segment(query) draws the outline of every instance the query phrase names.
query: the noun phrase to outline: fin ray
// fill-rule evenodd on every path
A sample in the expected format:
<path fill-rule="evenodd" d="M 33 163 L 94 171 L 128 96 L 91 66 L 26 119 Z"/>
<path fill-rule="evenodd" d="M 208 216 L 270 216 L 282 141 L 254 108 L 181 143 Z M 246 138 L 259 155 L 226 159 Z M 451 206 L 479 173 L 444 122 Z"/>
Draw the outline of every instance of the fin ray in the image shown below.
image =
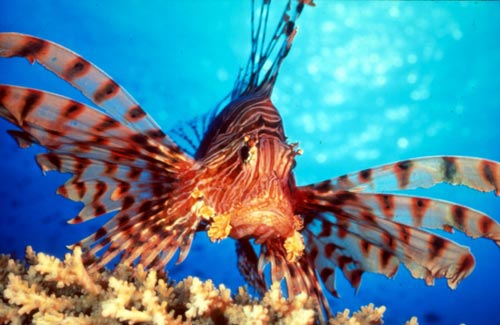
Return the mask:
<path fill-rule="evenodd" d="M 377 192 L 421 188 L 427 188 L 443 182 L 455 185 L 464 185 L 476 190 L 484 192 L 495 191 L 496 196 L 500 196 L 500 163 L 495 161 L 473 157 L 457 156 L 430 156 L 396 162 L 344 175 L 318 183 L 309 185 L 320 191 L 348 190 L 354 192 L 368 192 L 373 193 Z"/>
<path fill-rule="evenodd" d="M 154 135 L 155 140 L 168 147 L 176 147 L 175 143 L 162 132 L 157 124 L 140 106 L 124 88 L 119 85 L 100 69 L 74 52 L 58 44 L 32 36 L 18 33 L 0 33 L 0 57 L 25 57 L 32 63 L 36 61 L 79 90 L 105 112 L 124 125 L 144 134 Z"/>

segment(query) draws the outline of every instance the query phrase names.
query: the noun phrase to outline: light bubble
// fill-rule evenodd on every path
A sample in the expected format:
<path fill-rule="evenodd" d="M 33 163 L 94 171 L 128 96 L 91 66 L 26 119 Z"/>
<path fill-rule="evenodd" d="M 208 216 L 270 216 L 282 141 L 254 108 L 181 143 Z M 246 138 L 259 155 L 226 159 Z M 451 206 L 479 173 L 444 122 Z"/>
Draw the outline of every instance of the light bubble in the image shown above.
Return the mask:
<path fill-rule="evenodd" d="M 320 48 L 319 54 L 320 52 L 320 57 L 323 58 L 323 62 L 326 59 L 330 58 L 332 55 L 332 49 L 330 47 L 324 46 Z"/>
<path fill-rule="evenodd" d="M 334 75 L 337 81 L 338 80 L 340 82 L 345 82 L 347 79 L 347 72 L 345 68 L 346 67 L 337 67 L 339 68 L 335 69 Z"/>
<path fill-rule="evenodd" d="M 455 40 L 460 40 L 462 38 L 463 34 L 460 28 L 457 24 L 453 24 L 450 26 L 452 38 Z"/>
<path fill-rule="evenodd" d="M 339 16 L 343 16 L 344 15 L 346 11 L 346 7 L 341 3 L 337 3 L 334 8 L 335 8 L 336 15 L 337 13 Z"/>
<path fill-rule="evenodd" d="M 324 96 L 324 102 L 329 105 L 339 105 L 343 103 L 344 103 L 345 99 L 343 93 L 337 90 L 330 94 Z"/>
<path fill-rule="evenodd" d="M 370 63 L 374 63 L 374 64 L 380 61 L 380 56 L 378 54 L 374 53 L 373 53 L 368 56 L 368 61 L 369 59 Z"/>
<path fill-rule="evenodd" d="M 408 55 L 407 58 L 408 63 L 413 64 L 415 64 L 418 60 L 418 58 L 416 54 L 412 53 Z"/>
<path fill-rule="evenodd" d="M 315 130 L 315 124 L 312 116 L 310 115 L 312 114 L 303 114 L 302 117 L 301 121 L 303 125 L 305 133 L 313 133 Z"/>
<path fill-rule="evenodd" d="M 359 67 L 360 62 L 359 58 L 353 57 L 348 60 L 347 65 L 350 69 L 357 69 L 358 65 Z"/>
<path fill-rule="evenodd" d="M 329 132 L 331 127 L 331 121 L 329 116 L 324 112 L 321 111 L 316 114 L 317 128 L 322 132 Z"/>
<path fill-rule="evenodd" d="M 326 162 L 328 157 L 327 156 L 326 154 L 322 153 L 318 153 L 315 157 L 316 162 L 317 162 L 321 164 Z"/>
<path fill-rule="evenodd" d="M 372 64 L 366 61 L 362 63 L 361 71 L 362 69 L 363 74 L 368 75 L 370 75 L 371 74 L 373 69 L 372 68 Z"/>
<path fill-rule="evenodd" d="M 309 62 L 309 64 L 307 66 L 307 70 L 309 74 L 314 75 L 318 73 L 319 69 L 319 67 L 317 63 L 315 62 Z"/>
<path fill-rule="evenodd" d="M 383 130 L 382 126 L 378 125 L 370 125 L 363 132 L 362 131 L 356 139 L 355 137 L 355 143 L 359 144 L 363 144 L 375 141 L 379 139 L 381 137 Z"/>
<path fill-rule="evenodd" d="M 344 20 L 344 25 L 347 27 L 353 27 L 355 23 L 355 20 L 353 18 L 349 17 L 345 19 Z"/>
<path fill-rule="evenodd" d="M 328 33 L 334 31 L 336 28 L 336 26 L 334 22 L 332 21 L 327 21 L 322 24 L 321 29 L 323 33 Z"/>
<path fill-rule="evenodd" d="M 375 68 L 375 72 L 378 74 L 385 74 L 387 71 L 387 66 L 383 63 L 378 63 Z"/>
<path fill-rule="evenodd" d="M 394 18 L 395 18 L 399 17 L 400 13 L 399 7 L 397 6 L 392 6 L 389 10 L 389 15 Z"/>
<path fill-rule="evenodd" d="M 408 147 L 409 143 L 408 139 L 405 137 L 402 137 L 398 138 L 397 142 L 397 146 L 402 149 L 406 149 Z"/>
<path fill-rule="evenodd" d="M 430 95 L 429 90 L 430 89 L 424 88 L 420 88 L 422 89 L 417 89 L 411 92 L 410 97 L 412 100 L 417 101 L 424 100 L 428 99 Z"/>
<path fill-rule="evenodd" d="M 425 131 L 425 134 L 430 137 L 436 136 L 441 129 L 443 128 L 443 124 L 439 122 L 435 122 L 435 123 L 429 125 Z"/>
<path fill-rule="evenodd" d="M 395 121 L 408 119 L 407 118 L 409 114 L 409 108 L 406 106 L 400 106 L 402 107 L 391 108 L 386 110 L 385 113 L 385 117 L 389 120 Z"/>
<path fill-rule="evenodd" d="M 354 155 L 355 159 L 360 161 L 377 159 L 378 158 L 380 157 L 380 151 L 376 149 L 371 149 L 365 150 L 367 149 L 363 149 L 361 150 L 357 150 Z"/>
<path fill-rule="evenodd" d="M 459 29 L 457 29 L 452 31 L 452 36 L 455 40 L 459 40 L 461 39 L 463 35 L 461 30 Z"/>
<path fill-rule="evenodd" d="M 418 78 L 416 73 L 409 73 L 406 78 L 408 83 L 410 84 L 414 84 L 417 80 Z"/>

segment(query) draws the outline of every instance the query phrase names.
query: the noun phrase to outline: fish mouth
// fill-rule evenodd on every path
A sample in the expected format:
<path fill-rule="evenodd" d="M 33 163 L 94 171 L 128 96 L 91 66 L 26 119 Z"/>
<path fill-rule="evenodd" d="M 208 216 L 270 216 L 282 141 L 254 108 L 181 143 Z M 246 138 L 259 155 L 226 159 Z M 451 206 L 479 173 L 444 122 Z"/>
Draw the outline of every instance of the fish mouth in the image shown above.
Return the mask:
<path fill-rule="evenodd" d="M 286 238 L 290 236 L 295 229 L 296 223 L 292 205 L 286 182 L 273 174 L 262 176 L 258 179 L 245 195 L 241 195 L 238 203 L 234 205 L 232 210 L 228 212 L 231 220 L 230 224 L 231 228 L 230 236 L 236 239 L 244 237 L 254 238 L 257 244 L 261 243 L 271 238 Z"/>
<path fill-rule="evenodd" d="M 231 224 L 232 225 L 230 236 L 236 239 L 247 237 L 255 238 L 255 243 L 260 244 L 271 238 L 281 237 L 283 238 L 287 237 L 294 230 L 293 223 L 293 215 L 284 213 L 278 209 L 270 209 L 262 210 L 258 209 L 257 210 L 247 211 L 233 216 Z"/>

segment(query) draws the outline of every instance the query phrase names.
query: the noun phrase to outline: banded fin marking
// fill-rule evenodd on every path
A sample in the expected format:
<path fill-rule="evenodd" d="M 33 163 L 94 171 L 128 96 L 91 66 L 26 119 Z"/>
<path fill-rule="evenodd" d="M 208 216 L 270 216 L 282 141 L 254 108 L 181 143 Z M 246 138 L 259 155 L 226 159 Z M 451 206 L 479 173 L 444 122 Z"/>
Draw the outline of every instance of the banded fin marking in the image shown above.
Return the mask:
<path fill-rule="evenodd" d="M 472 157 L 456 156 L 432 156 L 406 160 L 371 168 L 370 179 L 365 179 L 366 170 L 347 174 L 318 183 L 309 185 L 319 191 L 329 191 L 348 190 L 354 192 L 367 192 L 371 193 L 406 189 L 427 188 L 443 182 L 455 185 L 464 185 L 476 190 L 484 192 L 495 191 L 496 196 L 500 196 L 500 163 L 490 160 Z"/>
<path fill-rule="evenodd" d="M 157 124 L 140 106 L 126 90 L 115 82 L 104 72 L 87 60 L 70 50 L 58 44 L 32 36 L 18 33 L 0 33 L 0 57 L 25 57 L 32 63 L 36 61 L 55 74 L 68 82 L 80 91 L 97 105 L 105 112 L 125 126 L 142 133 L 154 135 L 154 140 L 179 152 L 178 146 L 165 135 Z"/>

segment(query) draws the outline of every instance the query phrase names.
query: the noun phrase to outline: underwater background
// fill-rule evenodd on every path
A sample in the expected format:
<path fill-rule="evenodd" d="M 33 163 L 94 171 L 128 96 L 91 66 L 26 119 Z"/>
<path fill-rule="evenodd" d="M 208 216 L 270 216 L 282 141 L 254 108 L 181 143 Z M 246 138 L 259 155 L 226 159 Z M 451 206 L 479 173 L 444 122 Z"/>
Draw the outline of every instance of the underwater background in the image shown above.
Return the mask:
<path fill-rule="evenodd" d="M 302 185 L 396 160 L 439 154 L 477 156 L 500 161 L 499 131 L 500 121 L 500 2 L 340 2 L 317 0 L 317 8 L 306 7 L 298 21 L 299 31 L 288 57 L 283 64 L 272 98 L 282 115 L 287 135 L 292 142 L 298 141 L 304 151 L 295 170 L 297 182 Z M 250 1 L 64 1 L 0 1 L 0 31 L 23 32 L 54 41 L 79 53 L 105 71 L 130 92 L 166 131 L 208 111 L 231 90 L 240 68 L 246 64 L 250 49 Z M 473 240 L 457 233 L 452 238 L 471 249 L 476 258 L 476 270 L 452 292 L 443 280 L 428 288 L 422 280 L 414 280 L 402 266 L 393 281 L 379 275 L 365 274 L 357 295 L 341 275 L 337 276 L 341 299 L 330 298 L 332 310 L 355 309 L 370 302 L 387 306 L 385 324 L 401 324 L 415 314 L 422 324 L 500 324 L 500 249 L 493 243 L 482 239 Z M 68 245 L 95 231 L 108 217 L 77 225 L 67 225 L 66 221 L 77 214 L 81 206 L 54 193 L 68 176 L 50 172 L 45 178 L 33 160 L 40 147 L 21 150 L 5 132 L 11 126 L 0 120 L 0 252 L 22 257 L 27 244 L 36 250 L 63 256 Z M 169 275 L 177 280 L 191 275 L 225 284 L 233 289 L 245 284 L 237 269 L 234 242 L 229 238 L 218 244 L 211 244 L 204 233 L 196 237 L 188 259 L 180 265 L 169 264 Z M 25 59 L 0 59 L 0 82 L 48 90 L 88 103 L 79 92 L 38 65 L 30 66 Z M 479 193 L 466 188 L 440 185 L 432 189 L 411 191 L 415 194 L 446 199 L 478 209 L 500 221 L 500 199 L 489 193 Z M 279 17 L 284 1 L 275 1 L 273 9 Z"/>

